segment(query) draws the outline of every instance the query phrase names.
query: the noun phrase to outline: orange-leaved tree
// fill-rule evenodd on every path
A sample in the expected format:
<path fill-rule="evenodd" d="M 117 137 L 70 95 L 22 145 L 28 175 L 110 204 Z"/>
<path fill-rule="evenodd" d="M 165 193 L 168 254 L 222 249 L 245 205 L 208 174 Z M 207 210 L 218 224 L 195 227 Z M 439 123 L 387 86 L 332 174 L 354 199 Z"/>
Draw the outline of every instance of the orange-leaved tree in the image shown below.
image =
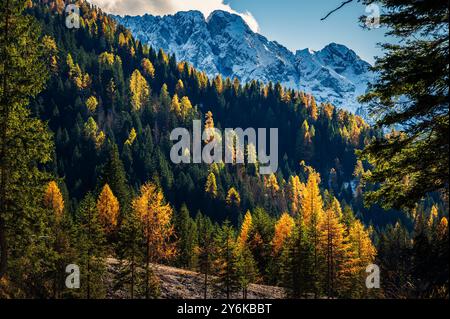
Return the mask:
<path fill-rule="evenodd" d="M 98 198 L 97 203 L 97 208 L 99 216 L 99 221 L 107 234 L 111 234 L 115 230 L 117 226 L 119 213 L 120 209 L 119 203 L 108 184 L 105 184 Z"/>
<path fill-rule="evenodd" d="M 150 264 L 173 258 L 176 254 L 175 246 L 172 240 L 174 233 L 174 228 L 172 224 L 172 219 L 173 211 L 170 205 L 165 202 L 164 196 L 160 187 L 150 182 L 143 185 L 140 190 L 140 195 L 133 200 L 132 207 L 139 218 L 143 226 L 146 243 L 145 261 L 146 277 L 145 285 L 146 299 L 150 298 L 150 292 L 151 286 L 154 281 Z"/>

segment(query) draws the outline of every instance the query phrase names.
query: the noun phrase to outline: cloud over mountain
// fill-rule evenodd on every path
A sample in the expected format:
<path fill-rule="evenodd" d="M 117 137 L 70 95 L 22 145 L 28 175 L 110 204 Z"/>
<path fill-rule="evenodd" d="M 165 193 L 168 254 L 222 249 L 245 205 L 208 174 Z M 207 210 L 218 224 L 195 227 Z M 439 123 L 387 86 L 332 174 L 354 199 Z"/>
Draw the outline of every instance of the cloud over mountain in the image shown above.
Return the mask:
<path fill-rule="evenodd" d="M 142 15 L 146 13 L 161 16 L 169 14 L 174 14 L 180 11 L 198 10 L 207 18 L 213 11 L 218 10 L 226 11 L 241 16 L 253 32 L 259 32 L 259 25 L 257 21 L 250 12 L 238 12 L 231 8 L 230 4 L 225 4 L 223 0 L 141 0 L 88 0 L 92 3 L 99 6 L 103 11 L 114 14 L 121 15 Z"/>

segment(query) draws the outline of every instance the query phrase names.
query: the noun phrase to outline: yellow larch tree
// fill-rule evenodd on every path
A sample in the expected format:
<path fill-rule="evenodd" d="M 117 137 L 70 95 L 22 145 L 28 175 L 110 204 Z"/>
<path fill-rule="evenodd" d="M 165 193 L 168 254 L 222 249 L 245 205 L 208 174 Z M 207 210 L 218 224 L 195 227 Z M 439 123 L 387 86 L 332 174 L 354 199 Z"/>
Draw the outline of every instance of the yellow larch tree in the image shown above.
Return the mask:
<path fill-rule="evenodd" d="M 100 54 L 98 59 L 99 63 L 99 64 L 104 65 L 111 66 L 114 64 L 115 58 L 114 53 L 104 52 Z"/>
<path fill-rule="evenodd" d="M 320 240 L 320 244 L 321 250 L 325 258 L 327 268 L 325 272 L 325 290 L 329 298 L 330 297 L 335 297 L 338 290 L 344 289 L 345 285 L 348 281 L 347 272 L 348 274 L 348 257 L 349 245 L 345 236 L 345 228 L 339 217 L 339 212 L 334 210 L 333 208 L 328 208 L 324 214 L 320 224 L 320 231 L 321 235 Z"/>
<path fill-rule="evenodd" d="M 276 177 L 274 173 L 272 173 L 264 180 L 266 189 L 268 189 L 270 194 L 272 198 L 275 198 L 276 194 L 279 192 L 280 188 Z"/>
<path fill-rule="evenodd" d="M 301 165 L 308 175 L 308 178 L 305 187 L 301 193 L 301 198 L 300 205 L 301 209 L 300 214 L 302 221 L 307 228 L 313 248 L 313 260 L 314 278 L 315 286 L 318 282 L 321 274 L 320 268 L 322 252 L 321 245 L 321 231 L 320 226 L 324 217 L 323 206 L 323 202 L 319 187 L 320 177 L 318 173 L 314 171 L 311 167 L 307 166 L 302 162 Z M 317 289 L 314 292 L 317 297 Z"/>
<path fill-rule="evenodd" d="M 132 74 L 129 83 L 129 87 L 131 94 L 131 100 L 132 110 L 136 111 L 140 110 L 150 95 L 150 88 L 146 80 L 139 71 L 140 70 L 135 70 Z"/>
<path fill-rule="evenodd" d="M 186 96 L 184 96 L 181 100 L 181 117 L 184 119 L 186 119 L 187 116 L 192 109 L 193 108 L 191 103 L 188 97 Z"/>
<path fill-rule="evenodd" d="M 354 220 L 350 226 L 348 232 L 348 238 L 350 246 L 350 254 L 347 264 L 348 267 L 346 276 L 354 278 L 350 291 L 351 296 L 357 298 L 362 298 L 367 290 L 365 286 L 365 279 L 367 275 L 366 270 L 367 266 L 374 263 L 377 251 L 370 238 L 370 233 L 359 220 Z"/>
<path fill-rule="evenodd" d="M 207 144 L 213 141 L 214 137 L 214 122 L 213 115 L 211 111 L 208 111 L 205 115 L 205 119 L 204 130 L 209 133 L 209 138 L 204 141 Z"/>
<path fill-rule="evenodd" d="M 172 220 L 173 211 L 169 204 L 166 203 L 162 191 L 154 184 L 149 182 L 143 185 L 140 190 L 140 195 L 133 200 L 132 207 L 144 226 L 144 232 L 151 249 L 151 261 L 156 262 L 173 257 L 175 251 L 175 247 L 170 241 L 174 231 Z"/>
<path fill-rule="evenodd" d="M 436 205 L 433 205 L 431 209 L 428 221 L 428 225 L 430 228 L 434 225 L 437 220 L 438 222 L 439 212 L 438 214 L 438 209 Z"/>
<path fill-rule="evenodd" d="M 94 96 L 90 96 L 86 101 L 86 106 L 89 111 L 89 112 L 93 113 L 95 112 L 98 105 L 98 102 L 96 97 Z"/>
<path fill-rule="evenodd" d="M 132 209 L 142 224 L 146 241 L 145 262 L 145 286 L 146 290 L 145 294 L 147 299 L 150 298 L 151 283 L 154 279 L 152 273 L 151 264 L 156 263 L 173 258 L 176 254 L 176 248 L 172 240 L 174 233 L 174 227 L 172 223 L 173 210 L 170 205 L 166 203 L 164 196 L 159 187 L 150 182 L 145 184 L 141 187 L 139 196 L 134 199 L 132 203 Z"/>
<path fill-rule="evenodd" d="M 240 196 L 236 189 L 233 187 L 232 187 L 228 190 L 226 198 L 226 203 L 228 207 L 239 207 L 241 201 Z"/>
<path fill-rule="evenodd" d="M 61 220 L 64 210 L 64 201 L 60 190 L 56 182 L 54 181 L 50 181 L 52 182 L 49 182 L 46 188 L 44 195 L 44 203 L 45 207 L 52 210 L 54 212 L 56 220 L 59 221 Z"/>
<path fill-rule="evenodd" d="M 179 98 L 177 94 L 174 94 L 174 95 L 171 102 L 170 108 L 171 112 L 175 113 L 177 116 L 181 116 L 181 107 Z"/>
<path fill-rule="evenodd" d="M 212 198 L 216 198 L 217 196 L 217 187 L 215 174 L 212 171 L 208 176 L 205 185 L 205 192 Z"/>
<path fill-rule="evenodd" d="M 275 225 L 275 229 L 274 236 L 272 240 L 272 248 L 274 256 L 277 256 L 282 250 L 286 241 L 291 235 L 293 229 L 295 225 L 294 219 L 287 213 L 283 213 L 282 215 Z"/>
<path fill-rule="evenodd" d="M 131 146 L 134 142 L 137 136 L 137 134 L 135 128 L 132 128 L 126 141 L 125 140 L 125 144 Z"/>
<path fill-rule="evenodd" d="M 449 230 L 448 225 L 448 221 L 446 217 L 443 217 L 440 222 L 438 226 L 438 234 L 440 238 L 441 239 L 445 237 L 447 235 L 448 237 Z"/>
<path fill-rule="evenodd" d="M 214 85 L 215 88 L 217 93 L 220 94 L 222 93 L 224 88 L 223 81 L 222 77 L 219 75 L 217 75 L 214 79 L 213 81 Z"/>
<path fill-rule="evenodd" d="M 242 249 L 247 246 L 247 242 L 249 238 L 249 236 L 253 226 L 252 221 L 252 216 L 250 211 L 247 211 L 244 217 L 241 227 L 240 233 L 237 240 L 238 247 Z"/>
<path fill-rule="evenodd" d="M 119 213 L 120 209 L 119 203 L 108 184 L 105 184 L 98 198 L 97 203 L 97 208 L 99 221 L 103 228 L 107 234 L 111 234 L 115 230 L 117 226 Z"/>
<path fill-rule="evenodd" d="M 42 42 L 44 49 L 45 53 L 49 56 L 48 65 L 50 70 L 55 73 L 58 71 L 58 48 L 55 39 L 50 36 L 46 35 L 42 37 Z"/>
<path fill-rule="evenodd" d="M 184 96 L 185 94 L 185 89 L 183 81 L 180 78 L 177 82 L 175 89 L 175 93 L 179 96 Z"/>
<path fill-rule="evenodd" d="M 320 179 L 320 175 L 314 171 L 310 171 L 307 182 L 305 187 L 301 193 L 301 197 L 300 204 L 302 216 L 306 224 L 308 224 L 313 216 L 316 216 L 319 220 L 323 213 L 323 202 L 319 187 Z"/>
<path fill-rule="evenodd" d="M 296 214 L 300 213 L 301 206 L 301 202 L 302 194 L 306 186 L 301 182 L 299 177 L 297 176 L 292 176 L 289 178 L 288 187 L 288 191 L 289 207 L 292 214 Z"/>
<path fill-rule="evenodd" d="M 148 58 L 144 58 L 143 60 L 142 58 L 141 66 L 145 75 L 153 79 L 155 76 L 155 69 L 152 63 Z"/>
<path fill-rule="evenodd" d="M 315 121 L 318 119 L 318 114 L 319 114 L 317 105 L 314 97 L 311 97 L 311 102 L 310 107 L 309 109 L 311 118 Z"/>

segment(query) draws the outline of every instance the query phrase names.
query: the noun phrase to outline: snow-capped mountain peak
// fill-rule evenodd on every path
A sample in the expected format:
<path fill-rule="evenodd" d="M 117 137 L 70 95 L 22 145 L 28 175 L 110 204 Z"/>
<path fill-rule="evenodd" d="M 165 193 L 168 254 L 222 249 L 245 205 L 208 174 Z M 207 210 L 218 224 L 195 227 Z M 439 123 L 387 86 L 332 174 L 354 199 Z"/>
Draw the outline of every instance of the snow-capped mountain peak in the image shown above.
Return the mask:
<path fill-rule="evenodd" d="M 359 58 L 355 52 L 341 44 L 331 43 L 321 50 L 315 51 L 309 49 L 299 50 L 295 54 L 280 44 L 252 31 L 240 16 L 227 12 L 218 10 L 213 12 L 206 19 L 200 11 L 189 11 L 161 17 L 151 15 L 114 17 L 122 24 L 131 30 L 138 39 L 156 48 L 161 48 L 168 52 L 176 55 L 178 60 L 188 61 L 197 68 L 204 71 L 211 77 L 220 74 L 231 77 L 236 77 L 244 83 L 255 79 L 265 82 L 278 82 L 287 87 L 302 90 L 315 96 L 318 102 L 329 102 L 337 106 L 356 112 L 359 106 L 357 97 L 365 92 L 368 82 L 372 79 L 370 64 Z"/>

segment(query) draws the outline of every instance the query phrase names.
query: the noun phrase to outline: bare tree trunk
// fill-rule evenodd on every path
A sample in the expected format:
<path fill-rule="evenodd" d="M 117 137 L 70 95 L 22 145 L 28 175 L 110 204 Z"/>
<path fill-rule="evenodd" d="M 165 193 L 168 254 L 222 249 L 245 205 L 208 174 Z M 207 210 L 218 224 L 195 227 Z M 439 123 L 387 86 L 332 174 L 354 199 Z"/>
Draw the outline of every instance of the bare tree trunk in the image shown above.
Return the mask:
<path fill-rule="evenodd" d="M 207 254 L 206 259 L 205 271 L 204 284 L 204 299 L 207 299 L 207 292 L 208 278 L 209 262 L 209 258 Z"/>
<path fill-rule="evenodd" d="M 149 240 L 147 240 L 146 255 L 146 299 L 150 299 L 150 288 L 149 284 L 150 276 L 150 245 Z"/>
<path fill-rule="evenodd" d="M 130 268 L 131 266 L 131 299 L 134 299 L 134 295 L 135 277 L 135 254 L 133 250 L 131 262 Z"/>
<path fill-rule="evenodd" d="M 91 295 L 91 285 L 90 281 L 91 275 L 91 257 L 92 253 L 91 248 L 92 243 L 91 232 L 91 221 L 92 223 L 91 209 L 88 209 L 89 213 L 88 218 L 88 232 L 89 244 L 88 251 L 87 270 L 87 299 L 90 299 Z"/>

